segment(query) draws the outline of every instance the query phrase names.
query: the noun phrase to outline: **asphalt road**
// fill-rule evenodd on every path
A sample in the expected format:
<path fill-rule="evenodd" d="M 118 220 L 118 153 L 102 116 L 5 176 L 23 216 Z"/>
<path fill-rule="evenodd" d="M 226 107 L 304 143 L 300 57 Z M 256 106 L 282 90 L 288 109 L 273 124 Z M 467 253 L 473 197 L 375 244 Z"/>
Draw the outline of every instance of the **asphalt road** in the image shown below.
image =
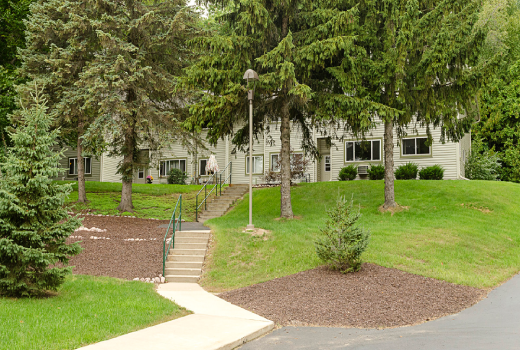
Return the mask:
<path fill-rule="evenodd" d="M 442 349 L 459 350 L 520 350 L 520 274 L 514 277 L 503 285 L 490 292 L 487 298 L 475 305 L 459 313 L 415 326 L 379 330 L 369 329 L 314 327 L 285 327 L 277 330 L 263 337 L 242 346 L 241 350 L 261 350 L 323 349 L 401 350 L 405 349 L 438 350 Z"/>

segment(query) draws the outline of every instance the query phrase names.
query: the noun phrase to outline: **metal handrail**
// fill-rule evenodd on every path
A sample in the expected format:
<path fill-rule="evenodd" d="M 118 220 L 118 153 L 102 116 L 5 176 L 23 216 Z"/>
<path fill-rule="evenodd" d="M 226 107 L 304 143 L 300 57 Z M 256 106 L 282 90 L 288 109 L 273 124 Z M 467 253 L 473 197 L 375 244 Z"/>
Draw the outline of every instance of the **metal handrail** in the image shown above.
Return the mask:
<path fill-rule="evenodd" d="M 221 178 L 222 173 L 226 171 L 229 166 L 230 169 L 228 178 L 224 179 L 226 183 L 229 178 L 229 183 L 231 183 L 231 175 L 232 171 L 231 162 L 228 163 L 228 164 L 222 171 L 213 173 L 211 177 L 205 182 L 203 186 L 199 191 L 196 196 L 196 216 L 195 221 L 198 221 L 198 212 L 200 207 L 204 204 L 204 210 L 207 210 L 207 200 L 211 194 L 216 188 L 215 195 L 218 196 L 220 191 L 220 195 L 222 195 L 222 188 L 223 184 L 221 183 L 222 177 Z M 214 177 L 215 183 L 213 187 L 210 190 L 208 194 L 207 190 L 207 185 Z M 205 194 L 204 195 L 204 199 L 199 203 L 198 195 L 204 190 Z"/>
<path fill-rule="evenodd" d="M 167 256 L 171 248 L 174 247 L 174 243 L 175 233 L 177 229 L 177 224 L 180 232 L 182 229 L 181 223 L 182 219 L 182 195 L 180 195 L 177 202 L 165 235 L 163 241 L 163 278 L 165 275 L 165 265 Z M 166 249 L 167 239 L 168 234 L 172 223 L 174 221 L 172 237 L 168 243 L 168 249 Z M 175 218 L 175 214 L 179 206 L 179 214 L 178 218 Z"/>
<path fill-rule="evenodd" d="M 205 211 L 207 207 L 207 199 L 209 196 L 213 191 L 218 184 L 217 183 L 217 178 L 218 172 L 214 172 L 207 180 L 199 191 L 196 196 L 196 220 L 194 221 L 198 221 L 198 211 L 200 207 L 204 204 L 205 206 Z M 215 184 L 208 194 L 207 191 L 207 187 L 208 183 L 214 178 L 215 178 Z M 205 191 L 204 198 L 199 205 L 198 197 L 202 190 L 204 190 Z M 218 195 L 218 192 L 216 192 L 216 195 Z"/>
<path fill-rule="evenodd" d="M 222 188 L 225 183 L 229 180 L 229 184 L 231 183 L 232 169 L 232 162 L 230 161 L 227 165 L 220 173 L 220 178 L 219 183 L 220 181 L 220 186 L 219 191 L 220 189 L 220 195 L 222 195 Z M 223 183 L 222 179 L 222 174 L 226 171 L 229 166 L 229 174 L 227 178 L 226 177 Z"/>

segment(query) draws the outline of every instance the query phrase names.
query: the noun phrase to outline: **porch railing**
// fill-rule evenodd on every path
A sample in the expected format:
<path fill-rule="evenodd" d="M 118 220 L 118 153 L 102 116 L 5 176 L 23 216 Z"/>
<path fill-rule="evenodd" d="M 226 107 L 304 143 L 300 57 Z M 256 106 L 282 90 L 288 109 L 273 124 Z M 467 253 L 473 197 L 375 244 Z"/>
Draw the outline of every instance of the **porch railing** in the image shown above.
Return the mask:
<path fill-rule="evenodd" d="M 174 248 L 174 244 L 175 234 L 177 230 L 181 231 L 182 229 L 181 223 L 182 219 L 182 195 L 180 195 L 177 202 L 167 229 L 163 241 L 163 278 L 165 275 L 165 267 L 167 256 L 169 252 L 172 247 Z M 170 230 L 170 227 L 172 227 L 172 236 L 168 241 L 168 234 Z M 178 218 L 175 217 L 178 208 L 179 212 Z M 173 221 L 173 226 L 171 225 Z"/>

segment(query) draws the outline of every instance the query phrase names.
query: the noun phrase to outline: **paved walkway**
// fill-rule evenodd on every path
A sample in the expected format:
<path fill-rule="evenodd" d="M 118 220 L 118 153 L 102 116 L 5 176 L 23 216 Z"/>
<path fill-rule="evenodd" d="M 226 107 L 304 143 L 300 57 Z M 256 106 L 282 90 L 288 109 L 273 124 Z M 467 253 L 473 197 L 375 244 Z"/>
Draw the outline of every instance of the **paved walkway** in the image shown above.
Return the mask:
<path fill-rule="evenodd" d="M 490 292 L 487 298 L 475 305 L 457 314 L 445 317 L 416 326 L 379 330 L 370 329 L 302 327 L 285 327 L 275 331 L 264 337 L 243 346 L 240 350 L 247 350 L 268 349 L 273 350 L 282 349 L 286 350 L 295 349 L 336 349 L 391 350 L 413 349 L 430 350 L 451 349 L 462 350 L 520 350 L 520 273 L 503 285 Z"/>
<path fill-rule="evenodd" d="M 273 322 L 225 301 L 205 291 L 197 283 L 169 283 L 159 285 L 159 294 L 174 301 L 179 305 L 194 312 L 194 314 L 105 341 L 81 348 L 87 350 L 222 350 L 232 349 L 268 332 L 275 326 Z"/>

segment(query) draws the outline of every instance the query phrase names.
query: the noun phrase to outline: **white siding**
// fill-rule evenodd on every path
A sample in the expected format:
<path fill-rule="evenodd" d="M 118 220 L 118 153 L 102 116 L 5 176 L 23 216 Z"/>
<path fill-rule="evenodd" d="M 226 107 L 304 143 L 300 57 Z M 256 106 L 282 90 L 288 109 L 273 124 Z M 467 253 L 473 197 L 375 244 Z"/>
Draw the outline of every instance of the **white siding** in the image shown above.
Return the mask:
<path fill-rule="evenodd" d="M 117 168 L 120 161 L 122 161 L 123 157 L 108 157 L 105 153 L 102 156 L 102 168 L 101 181 L 106 182 L 122 182 L 120 174 L 116 174 Z"/>

